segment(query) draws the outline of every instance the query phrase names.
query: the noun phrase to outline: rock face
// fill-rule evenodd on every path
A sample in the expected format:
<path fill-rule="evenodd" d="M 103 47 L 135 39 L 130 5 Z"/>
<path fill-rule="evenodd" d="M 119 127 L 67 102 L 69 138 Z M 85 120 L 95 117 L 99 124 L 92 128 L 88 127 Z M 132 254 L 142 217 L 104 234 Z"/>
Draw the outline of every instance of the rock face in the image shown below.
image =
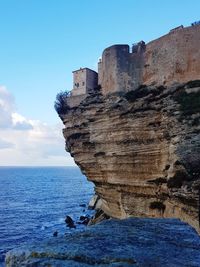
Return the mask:
<path fill-rule="evenodd" d="M 116 220 L 109 220 L 88 228 L 85 232 L 74 233 L 65 237 L 55 237 L 43 243 L 17 249 L 8 252 L 6 258 L 6 267 L 41 266 L 78 267 L 95 266 L 116 266 L 121 267 L 132 266 L 145 267 L 150 266 L 159 267 L 163 266 L 168 267 L 176 266 L 177 267 L 196 267 L 200 266 L 200 238 L 190 226 L 176 219 L 136 219 Z"/>
<path fill-rule="evenodd" d="M 170 217 L 179 218 L 189 223 L 199 231 L 199 209 L 198 205 L 200 182 L 200 81 L 195 81 L 168 87 L 143 86 L 129 92 L 120 92 L 103 96 L 100 92 L 89 96 L 81 102 L 79 106 L 70 109 L 60 116 L 65 126 L 63 131 L 66 142 L 66 149 L 73 156 L 75 161 L 87 178 L 94 183 L 96 193 L 102 199 L 101 208 L 108 215 L 115 218 L 126 218 L 131 216 L 146 217 Z"/>

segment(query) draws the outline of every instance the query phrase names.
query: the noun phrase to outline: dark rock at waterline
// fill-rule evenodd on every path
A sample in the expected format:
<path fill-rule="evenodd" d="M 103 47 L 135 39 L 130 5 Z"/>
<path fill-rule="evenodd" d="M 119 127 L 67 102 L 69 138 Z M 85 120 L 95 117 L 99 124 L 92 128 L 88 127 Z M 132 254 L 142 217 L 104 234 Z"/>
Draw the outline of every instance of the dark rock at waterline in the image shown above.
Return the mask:
<path fill-rule="evenodd" d="M 74 221 L 71 217 L 67 215 L 65 219 L 65 224 L 66 222 L 67 227 L 72 228 L 76 228 Z"/>
<path fill-rule="evenodd" d="M 86 208 L 86 204 L 81 204 L 78 206 L 85 208 Z"/>
<path fill-rule="evenodd" d="M 53 234 L 54 237 L 57 237 L 58 235 L 58 231 L 55 231 Z"/>
<path fill-rule="evenodd" d="M 88 218 L 87 214 L 85 217 L 85 215 L 81 215 L 79 219 L 81 220 L 79 221 L 83 221 L 87 218 Z"/>
<path fill-rule="evenodd" d="M 88 223 L 88 225 L 91 225 L 96 224 L 102 221 L 110 219 L 110 215 L 109 217 L 103 210 L 99 209 L 97 210 L 96 210 L 95 214 L 91 217 Z"/>
<path fill-rule="evenodd" d="M 87 227 L 85 231 L 79 232 L 75 232 L 64 237 L 51 238 L 51 239 L 42 243 L 38 243 L 28 246 L 27 245 L 19 249 L 15 249 L 7 253 L 6 258 L 6 267 L 37 266 L 84 267 L 95 266 L 126 267 L 130 266 L 145 267 L 150 266 L 161 267 L 196 267 L 200 266 L 200 237 L 191 226 L 176 219 L 149 219 L 131 218 L 124 220 L 107 220 L 93 226 Z"/>
<path fill-rule="evenodd" d="M 86 215 L 87 216 L 82 215 L 80 216 L 80 220 L 79 224 L 82 224 L 87 225 L 89 222 L 90 221 L 90 217 Z"/>

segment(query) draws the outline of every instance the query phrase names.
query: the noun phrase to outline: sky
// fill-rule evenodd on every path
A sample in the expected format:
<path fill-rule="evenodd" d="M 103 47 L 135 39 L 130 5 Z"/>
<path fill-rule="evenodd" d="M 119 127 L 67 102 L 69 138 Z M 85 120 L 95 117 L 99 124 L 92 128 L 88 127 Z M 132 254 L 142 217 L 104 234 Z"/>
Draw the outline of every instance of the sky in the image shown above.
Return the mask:
<path fill-rule="evenodd" d="M 65 150 L 65 143 L 62 133 L 63 126 L 54 109 L 54 103 L 56 95 L 60 91 L 72 89 L 72 71 L 82 67 L 88 67 L 96 70 L 97 61 L 106 47 L 115 44 L 131 44 L 142 40 L 148 42 L 165 34 L 171 29 L 180 25 L 188 26 L 193 22 L 199 20 L 200 0 L 177 0 L 159 1 L 142 0 L 138 1 L 132 0 L 0 0 L 0 166 L 69 166 L 74 165 L 74 161 Z"/>

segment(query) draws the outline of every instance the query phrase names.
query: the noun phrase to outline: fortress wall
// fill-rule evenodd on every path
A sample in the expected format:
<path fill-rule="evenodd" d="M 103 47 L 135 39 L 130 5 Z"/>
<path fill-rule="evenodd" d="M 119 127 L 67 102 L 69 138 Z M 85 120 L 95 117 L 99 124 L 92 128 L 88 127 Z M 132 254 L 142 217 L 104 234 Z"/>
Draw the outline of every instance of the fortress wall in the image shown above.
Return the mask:
<path fill-rule="evenodd" d="M 89 70 L 87 70 L 86 73 L 86 90 L 87 94 L 90 90 L 92 90 L 97 87 L 98 83 L 98 75 L 95 71 Z"/>
<path fill-rule="evenodd" d="M 129 69 L 130 83 L 131 87 L 127 89 L 134 89 L 136 88 L 143 83 L 142 80 L 142 71 L 144 64 L 144 53 L 133 53 L 131 54 L 130 55 L 130 71 Z"/>
<path fill-rule="evenodd" d="M 100 66 L 100 71 L 102 72 L 98 75 L 100 76 L 102 90 L 103 94 L 112 93 L 117 91 L 124 90 L 126 87 L 127 81 L 130 79 L 129 74 L 130 59 L 129 54 L 129 46 L 127 45 L 114 45 L 104 50 L 102 57 L 102 62 Z"/>
<path fill-rule="evenodd" d="M 71 91 L 72 96 L 77 96 L 86 94 L 86 92 L 85 88 L 81 86 L 80 88 L 76 88 Z"/>
<path fill-rule="evenodd" d="M 144 57 L 144 67 L 142 75 L 142 83 L 147 85 L 154 84 L 162 84 L 169 85 L 175 83 L 175 82 L 182 83 L 192 80 L 200 79 L 200 25 L 190 27 L 177 29 L 162 37 L 147 44 L 146 47 L 146 51 Z"/>
<path fill-rule="evenodd" d="M 101 63 L 99 63 L 99 79 L 98 83 L 102 86 L 102 92 L 104 95 L 118 91 L 126 91 L 137 88 L 138 86 L 143 84 L 150 85 L 152 84 L 157 85 L 164 85 L 168 86 L 175 83 L 184 83 L 191 80 L 200 79 L 200 25 L 197 25 L 185 28 L 179 27 L 171 31 L 166 35 L 147 44 L 145 49 L 138 50 L 133 53 L 129 53 L 129 45 L 114 45 L 104 50 Z"/>
<path fill-rule="evenodd" d="M 101 84 L 103 94 L 106 94 L 110 92 L 114 92 L 116 89 L 118 85 L 117 84 L 117 77 L 116 79 L 117 73 L 117 55 L 115 47 L 115 45 L 104 50 L 103 54 L 102 55 L 101 74 L 102 83 Z"/>
<path fill-rule="evenodd" d="M 102 83 L 102 61 L 99 61 L 98 64 L 98 85 L 101 85 Z"/>
<path fill-rule="evenodd" d="M 179 27 L 170 31 L 167 35 L 161 37 L 149 43 L 145 47 L 145 43 L 142 41 L 132 48 L 133 50 L 131 54 L 129 51 L 129 46 L 124 44 L 120 45 L 114 45 L 105 49 L 102 56 L 102 61 L 98 63 L 98 73 L 87 68 L 79 70 L 74 72 L 74 79 L 75 83 L 72 92 L 73 96 L 87 93 L 94 89 L 98 84 L 101 85 L 103 95 L 121 91 L 127 91 L 138 88 L 141 84 L 152 85 L 164 85 L 169 86 L 175 83 L 184 83 L 193 80 L 200 79 L 200 25 L 196 25 L 187 28 Z M 77 88 L 77 82 L 79 86 Z"/>
<path fill-rule="evenodd" d="M 86 98 L 86 94 L 82 94 L 78 95 L 72 95 L 68 98 L 67 99 L 67 103 L 71 109 L 72 108 L 78 106 L 81 102 L 82 101 Z"/>
<path fill-rule="evenodd" d="M 117 61 L 117 80 L 118 86 L 117 91 L 121 91 L 122 90 L 127 91 L 130 87 L 131 89 L 131 82 L 132 78 L 130 75 L 130 69 L 131 63 L 130 59 L 129 46 L 127 45 L 122 47 L 116 51 L 118 60 Z"/>

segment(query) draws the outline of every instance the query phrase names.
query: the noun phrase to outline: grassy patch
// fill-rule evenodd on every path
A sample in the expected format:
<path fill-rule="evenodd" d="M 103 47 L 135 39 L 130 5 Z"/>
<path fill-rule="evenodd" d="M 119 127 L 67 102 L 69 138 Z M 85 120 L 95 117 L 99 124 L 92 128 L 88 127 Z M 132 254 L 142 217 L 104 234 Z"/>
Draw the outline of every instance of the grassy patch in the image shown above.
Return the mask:
<path fill-rule="evenodd" d="M 180 90 L 175 95 L 175 100 L 180 104 L 180 108 L 183 116 L 184 115 L 185 116 L 194 114 L 195 113 L 200 112 L 200 92 L 196 92 L 189 93 L 189 94 L 184 91 Z"/>
<path fill-rule="evenodd" d="M 190 81 L 186 84 L 186 88 L 189 88 L 200 87 L 200 80 L 192 80 L 194 81 Z"/>
<path fill-rule="evenodd" d="M 128 92 L 125 94 L 125 98 L 130 102 L 134 102 L 136 99 L 144 97 L 148 95 L 149 93 L 149 91 L 147 87 L 145 86 L 140 86 L 140 87 L 134 90 L 132 90 Z"/>

